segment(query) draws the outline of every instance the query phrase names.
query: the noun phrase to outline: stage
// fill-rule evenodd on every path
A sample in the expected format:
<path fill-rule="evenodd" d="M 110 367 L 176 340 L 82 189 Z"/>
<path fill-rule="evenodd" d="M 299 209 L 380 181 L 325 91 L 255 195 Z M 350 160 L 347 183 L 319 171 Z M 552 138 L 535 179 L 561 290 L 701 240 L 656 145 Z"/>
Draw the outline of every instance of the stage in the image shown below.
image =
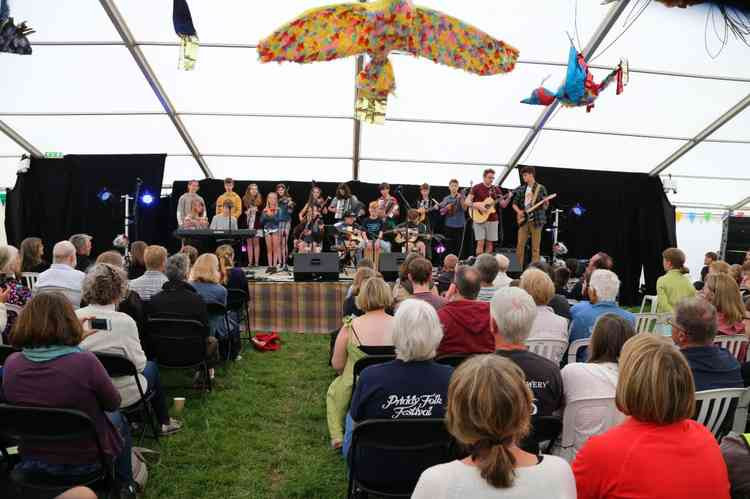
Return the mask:
<path fill-rule="evenodd" d="M 287 274 L 266 274 L 265 267 L 245 269 L 247 275 L 252 273 L 248 286 L 250 328 L 252 332 L 287 332 L 311 334 L 322 334 L 341 328 L 343 304 L 352 281 L 351 274 L 341 274 L 338 282 L 295 282 L 291 273 Z"/>

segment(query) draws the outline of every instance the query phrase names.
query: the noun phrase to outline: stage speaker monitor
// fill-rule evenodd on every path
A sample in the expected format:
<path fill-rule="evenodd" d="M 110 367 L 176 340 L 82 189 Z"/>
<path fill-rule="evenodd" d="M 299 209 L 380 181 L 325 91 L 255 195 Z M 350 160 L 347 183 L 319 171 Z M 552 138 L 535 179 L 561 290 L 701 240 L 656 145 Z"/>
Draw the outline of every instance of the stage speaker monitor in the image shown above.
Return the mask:
<path fill-rule="evenodd" d="M 387 282 L 394 282 L 398 277 L 399 268 L 403 263 L 407 255 L 403 253 L 381 253 L 379 261 L 379 271 Z"/>
<path fill-rule="evenodd" d="M 499 248 L 498 253 L 503 255 L 507 257 L 510 262 L 508 272 L 510 274 L 519 274 L 523 271 L 519 261 L 517 257 L 516 250 L 511 248 Z"/>
<path fill-rule="evenodd" d="M 337 253 L 333 252 L 327 253 L 318 253 L 306 254 L 296 253 L 293 255 L 294 277 L 294 281 L 302 281 L 309 282 L 313 281 L 330 282 L 338 281 L 339 275 L 339 257 Z"/>

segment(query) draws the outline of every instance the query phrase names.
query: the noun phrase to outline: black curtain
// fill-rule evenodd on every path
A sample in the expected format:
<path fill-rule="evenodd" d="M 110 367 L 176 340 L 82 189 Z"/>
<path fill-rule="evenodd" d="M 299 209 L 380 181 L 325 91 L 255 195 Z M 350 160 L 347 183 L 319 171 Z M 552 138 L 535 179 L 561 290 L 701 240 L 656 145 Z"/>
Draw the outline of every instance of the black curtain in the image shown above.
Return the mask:
<path fill-rule="evenodd" d="M 563 241 L 569 250 L 569 258 L 588 258 L 600 251 L 608 253 L 614 259 L 615 269 L 622 282 L 620 301 L 626 305 L 638 304 L 638 288 L 642 268 L 644 272 L 647 291 L 655 295 L 656 280 L 663 272 L 661 252 L 665 249 L 676 245 L 676 229 L 675 210 L 664 193 L 661 179 L 644 174 L 537 167 L 537 180 L 548 188 L 548 192 L 559 194 L 550 206 L 561 209 L 559 240 Z M 576 204 L 582 206 L 586 211 L 580 218 L 570 211 Z M 550 253 L 551 236 L 547 231 L 542 252 Z M 516 231 L 512 229 L 509 239 L 517 240 Z"/>
<path fill-rule="evenodd" d="M 157 240 L 162 232 L 157 223 L 157 216 L 166 155 L 69 155 L 61 159 L 32 159 L 30 169 L 25 173 L 19 175 L 14 189 L 8 192 L 6 226 L 9 242 L 17 246 L 24 238 L 33 236 L 42 238 L 48 260 L 53 245 L 75 233 L 87 233 L 93 236 L 94 253 L 98 254 L 111 248 L 113 239 L 124 231 L 124 208 L 120 195 L 135 193 L 137 180 L 142 179 L 141 193 L 151 193 L 155 199 L 151 206 L 139 206 L 139 224 L 131 227 L 131 241 L 133 233 L 143 240 Z M 102 203 L 97 195 L 105 186 L 112 194 L 112 199 L 107 203 Z"/>

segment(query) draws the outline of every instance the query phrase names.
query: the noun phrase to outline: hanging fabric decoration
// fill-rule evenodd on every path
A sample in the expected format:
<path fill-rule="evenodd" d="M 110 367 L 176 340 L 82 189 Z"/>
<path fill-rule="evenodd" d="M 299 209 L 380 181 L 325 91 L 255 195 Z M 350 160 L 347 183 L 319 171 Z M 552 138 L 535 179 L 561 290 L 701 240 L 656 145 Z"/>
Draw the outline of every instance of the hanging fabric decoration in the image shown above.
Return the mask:
<path fill-rule="evenodd" d="M 706 222 L 711 222 L 712 218 L 713 218 L 713 214 L 709 212 L 705 212 L 703 216 L 703 217 Z"/>
<path fill-rule="evenodd" d="M 622 93 L 629 80 L 628 63 L 623 59 L 615 70 L 608 75 L 600 84 L 596 84 L 583 55 L 571 44 L 569 55 L 566 78 L 562 86 L 555 93 L 541 86 L 533 91 L 530 97 L 521 101 L 525 104 L 549 106 L 557 99 L 564 107 L 579 107 L 586 106 L 588 112 L 590 112 L 601 92 L 607 88 L 613 81 L 617 81 L 617 96 Z"/>
<path fill-rule="evenodd" d="M 688 214 L 688 218 L 690 222 L 690 223 L 694 223 L 696 219 L 697 216 L 696 213 L 691 213 L 693 212 L 689 213 Z"/>
<path fill-rule="evenodd" d="M 676 211 L 675 216 L 676 214 L 676 222 L 679 223 L 683 219 L 684 215 L 684 213 L 680 211 Z"/>
<path fill-rule="evenodd" d="M 174 0 L 173 7 L 173 22 L 176 34 L 180 37 L 180 55 L 178 68 L 187 71 L 193 70 L 197 61 L 199 41 L 193 22 L 189 7 L 186 0 Z"/>
<path fill-rule="evenodd" d="M 358 119 L 371 123 L 384 123 L 388 95 L 395 92 L 395 75 L 388 56 L 394 50 L 407 52 L 415 56 L 428 58 L 435 62 L 483 76 L 509 72 L 514 69 L 519 53 L 515 48 L 458 19 L 430 9 L 414 6 L 411 0 L 378 0 L 371 3 L 353 3 L 333 5 L 309 10 L 293 21 L 283 26 L 259 43 L 258 50 L 261 62 L 288 61 L 303 63 L 326 61 L 364 54 L 369 56 L 369 62 L 357 78 L 357 94 L 356 115 Z"/>
<path fill-rule="evenodd" d="M 0 52 L 23 55 L 32 55 L 32 47 L 27 37 L 35 32 L 33 29 L 27 26 L 26 22 L 22 22 L 20 25 L 16 26 L 12 17 L 10 17 L 10 10 L 8 0 L 0 0 Z"/>

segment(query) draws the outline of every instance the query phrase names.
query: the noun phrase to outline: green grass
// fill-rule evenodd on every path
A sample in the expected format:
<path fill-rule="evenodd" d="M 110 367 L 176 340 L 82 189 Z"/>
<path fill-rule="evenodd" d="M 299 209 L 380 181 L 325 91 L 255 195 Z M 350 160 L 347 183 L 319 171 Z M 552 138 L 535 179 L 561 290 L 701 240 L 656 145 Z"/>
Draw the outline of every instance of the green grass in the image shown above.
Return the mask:
<path fill-rule="evenodd" d="M 176 435 L 162 439 L 160 463 L 149 466 L 149 479 L 144 496 L 149 499 L 160 498 L 332 498 L 346 496 L 346 469 L 342 456 L 330 450 L 325 415 L 325 392 L 334 375 L 327 364 L 329 340 L 327 336 L 283 334 L 283 346 L 279 352 L 258 353 L 246 347 L 242 360 L 217 370 L 218 387 L 211 393 L 204 396 L 187 389 L 167 389 L 168 396 L 186 396 L 186 408 L 180 416 L 186 427 Z M 185 384 L 185 373 L 163 373 L 165 384 Z M 157 448 L 153 442 L 146 440 L 143 445 Z"/>

